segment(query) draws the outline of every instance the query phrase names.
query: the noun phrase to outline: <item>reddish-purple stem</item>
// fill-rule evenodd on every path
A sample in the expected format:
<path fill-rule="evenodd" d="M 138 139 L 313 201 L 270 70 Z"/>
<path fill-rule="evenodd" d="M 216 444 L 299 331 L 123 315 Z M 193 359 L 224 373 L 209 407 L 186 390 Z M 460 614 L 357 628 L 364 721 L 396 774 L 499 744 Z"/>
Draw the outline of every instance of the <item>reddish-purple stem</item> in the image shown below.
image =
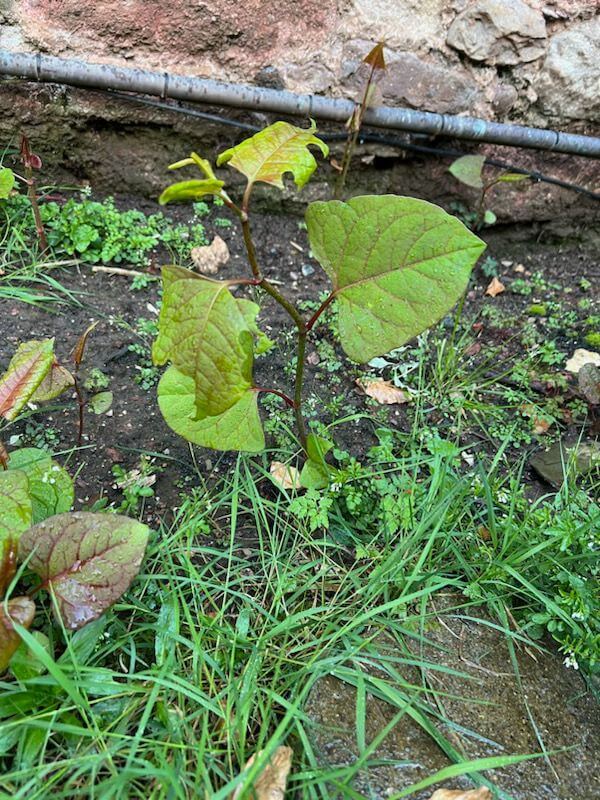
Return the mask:
<path fill-rule="evenodd" d="M 287 405 L 291 408 L 295 409 L 296 407 L 294 400 L 284 393 L 278 390 L 270 388 L 260 387 L 254 387 L 254 391 L 261 393 L 270 393 L 275 395 L 279 397 L 284 400 Z"/>
<path fill-rule="evenodd" d="M 327 308 L 331 304 L 335 297 L 335 292 L 332 292 L 321 305 L 314 314 L 309 320 L 306 324 L 306 330 L 309 331 L 311 330 L 321 315 Z"/>

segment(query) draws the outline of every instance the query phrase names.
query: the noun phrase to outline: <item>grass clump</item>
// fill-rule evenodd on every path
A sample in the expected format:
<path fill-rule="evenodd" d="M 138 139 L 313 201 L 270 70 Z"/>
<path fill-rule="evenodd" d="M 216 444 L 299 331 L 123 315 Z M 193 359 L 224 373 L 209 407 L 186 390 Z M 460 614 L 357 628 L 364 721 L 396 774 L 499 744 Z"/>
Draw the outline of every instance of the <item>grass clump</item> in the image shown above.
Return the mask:
<path fill-rule="evenodd" d="M 388 429 L 363 465 L 347 457 L 347 475 L 320 496 L 318 525 L 305 511 L 319 494 L 299 496 L 273 490 L 268 474 L 269 453 L 260 465 L 240 455 L 230 476 L 215 489 L 197 488 L 184 497 L 171 525 L 164 525 L 151 544 L 143 576 L 115 610 L 73 635 L 61 630 L 47 618 L 54 670 L 1 683 L 0 787 L 12 798 L 206 798 L 225 800 L 244 780 L 239 771 L 253 753 L 286 744 L 295 749 L 289 796 L 316 800 L 358 797 L 351 784 L 359 772 L 377 764 L 371 745 L 355 763 L 326 769 L 319 760 L 304 706 L 315 683 L 326 674 L 386 698 L 399 718 L 408 713 L 465 772 L 473 771 L 453 746 L 436 702 L 406 670 L 445 670 L 422 655 L 421 645 L 436 622 L 435 598 L 451 594 L 455 607 L 476 618 L 487 607 L 512 646 L 548 629 L 559 642 L 570 664 L 597 653 L 598 508 L 582 493 L 572 494 L 567 487 L 554 498 L 528 503 L 519 489 L 520 469 L 508 469 L 500 455 L 489 469 L 479 464 L 464 472 L 454 443 L 439 440 L 428 447 Z M 358 527 L 355 521 L 373 504 L 368 526 Z M 476 772 L 475 783 L 487 780 Z M 368 670 L 377 664 L 376 678 Z"/>

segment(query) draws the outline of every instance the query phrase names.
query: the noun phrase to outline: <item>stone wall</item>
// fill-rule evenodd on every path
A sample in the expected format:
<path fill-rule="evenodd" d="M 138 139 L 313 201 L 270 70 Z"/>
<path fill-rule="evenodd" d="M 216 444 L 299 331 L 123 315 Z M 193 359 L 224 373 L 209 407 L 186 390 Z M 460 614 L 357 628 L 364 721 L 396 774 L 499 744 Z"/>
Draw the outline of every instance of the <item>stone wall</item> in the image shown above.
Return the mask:
<path fill-rule="evenodd" d="M 332 96 L 354 96 L 361 82 L 360 60 L 376 41 L 385 40 L 388 67 L 379 84 L 383 102 L 443 113 L 461 114 L 598 135 L 600 118 L 600 0 L 292 0 L 135 0 L 0 0 L 0 47 L 85 59 L 89 61 L 141 67 L 288 88 L 295 91 L 323 93 Z M 98 97 L 73 90 L 3 86 L 0 101 L 0 135 L 6 136 L 15 116 L 42 132 L 39 114 L 49 123 L 43 131 L 56 164 L 61 147 L 51 127 L 67 136 L 80 157 L 85 156 L 87 144 L 100 137 L 103 119 L 106 135 L 128 140 L 147 129 L 154 153 L 163 128 L 167 135 L 173 119 L 151 111 L 126 112 Z M 589 188 L 598 188 L 598 175 L 589 161 L 550 157 L 556 176 L 586 181 Z M 548 158 L 500 148 L 486 148 L 489 153 L 547 169 Z M 554 189 L 549 191 L 551 213 L 574 200 Z M 207 126 L 200 137 L 205 145 L 219 139 L 218 132 Z M 90 171 L 80 167 L 81 176 L 96 181 L 92 154 L 88 154 Z M 183 138 L 192 132 L 189 124 L 180 120 L 175 124 Z M 167 155 L 172 145 L 164 142 L 158 151 Z M 62 167 L 74 158 L 63 153 Z M 139 179 L 135 189 L 143 188 L 145 180 Z M 70 135 L 74 126 L 80 138 Z"/>

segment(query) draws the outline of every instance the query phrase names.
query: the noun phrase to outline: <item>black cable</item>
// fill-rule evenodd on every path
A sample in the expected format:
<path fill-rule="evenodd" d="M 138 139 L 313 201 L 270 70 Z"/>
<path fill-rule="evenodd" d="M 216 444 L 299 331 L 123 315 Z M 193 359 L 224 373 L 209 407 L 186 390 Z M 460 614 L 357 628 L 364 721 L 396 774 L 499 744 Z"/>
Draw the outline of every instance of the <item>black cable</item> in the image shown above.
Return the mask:
<path fill-rule="evenodd" d="M 253 133 L 260 132 L 261 127 L 216 114 L 205 112 L 178 102 L 157 101 L 138 95 L 112 90 L 93 90 L 100 93 L 164 110 L 181 113 L 208 121 L 231 126 Z M 433 155 L 443 158 L 455 158 L 467 155 L 464 151 L 429 147 L 408 142 L 396 137 L 391 137 L 380 134 L 367 132 L 362 132 L 359 136 L 359 142 L 377 143 L 409 151 Z M 581 186 L 557 179 L 539 172 L 526 169 L 494 159 L 486 158 L 484 164 L 521 174 L 526 175 L 536 182 L 543 182 L 573 191 L 596 200 L 600 200 L 600 194 Z M 348 138 L 346 133 L 324 133 L 319 135 L 325 142 L 344 141 Z"/>

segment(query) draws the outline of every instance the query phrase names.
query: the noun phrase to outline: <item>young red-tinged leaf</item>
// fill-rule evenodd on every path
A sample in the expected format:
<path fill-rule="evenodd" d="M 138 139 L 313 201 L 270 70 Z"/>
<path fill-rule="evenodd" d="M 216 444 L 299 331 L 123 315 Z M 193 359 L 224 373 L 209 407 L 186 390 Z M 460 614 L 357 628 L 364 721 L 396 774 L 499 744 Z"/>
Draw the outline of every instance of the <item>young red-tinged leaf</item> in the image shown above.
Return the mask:
<path fill-rule="evenodd" d="M 15 630 L 13 622 L 29 629 L 35 615 L 35 603 L 27 597 L 16 597 L 5 603 L 0 603 L 0 674 L 5 672 L 12 657 L 21 643 L 21 638 Z"/>
<path fill-rule="evenodd" d="M 339 329 L 342 346 L 350 358 L 358 362 L 365 362 L 399 347 L 441 319 L 459 299 L 466 288 L 471 270 L 486 245 L 459 221 L 438 207 L 425 201 L 392 195 L 354 197 L 347 203 L 336 201 L 311 203 L 307 211 L 306 218 L 311 249 L 333 282 L 334 294 L 339 310 Z"/>
<path fill-rule="evenodd" d="M 266 445 L 257 405 L 258 391 L 247 391 L 236 404 L 221 414 L 200 420 L 196 419 L 194 380 L 172 366 L 166 370 L 158 385 L 158 401 L 161 412 L 166 422 L 177 434 L 198 445 L 218 450 L 234 450 L 254 453 L 262 451 Z"/>
<path fill-rule="evenodd" d="M 4 199 L 8 198 L 15 184 L 15 177 L 13 171 L 6 167 L 0 167 L 0 199 Z"/>
<path fill-rule="evenodd" d="M 225 183 L 215 178 L 216 179 L 190 180 L 178 182 L 166 188 L 161 194 L 159 198 L 159 204 L 164 205 L 170 203 L 194 202 L 208 195 L 214 195 L 219 196 Z"/>
<path fill-rule="evenodd" d="M 4 542 L 12 539 L 17 540 L 21 533 L 32 525 L 32 505 L 29 492 L 29 482 L 26 474 L 22 471 L 15 468 L 8 471 L 0 471 L 0 549 Z"/>
<path fill-rule="evenodd" d="M 18 544 L 16 536 L 12 537 L 8 536 L 3 539 L 0 533 L 0 601 L 4 597 L 9 586 L 16 572 Z"/>
<path fill-rule="evenodd" d="M 20 345 L 14 355 L 5 374 L 0 379 L 0 415 L 9 420 L 13 420 L 25 406 L 42 382 L 51 368 L 54 358 L 53 348 L 55 339 L 45 339 L 43 340 L 31 340 Z"/>
<path fill-rule="evenodd" d="M 180 372 L 194 379 L 196 396 L 196 419 L 200 420 L 221 414 L 231 408 L 248 392 L 252 392 L 253 336 L 239 304 L 230 292 L 226 283 L 196 278 L 181 280 L 178 273 L 171 275 L 168 267 L 163 270 L 165 286 L 159 324 L 159 335 L 153 346 L 153 360 L 160 365 L 169 360 Z"/>
<path fill-rule="evenodd" d="M 10 468 L 8 475 L 17 470 L 25 474 L 28 481 L 28 494 L 31 502 L 32 514 L 32 523 L 38 523 L 52 515 L 62 513 L 70 510 L 74 499 L 74 491 L 73 482 L 68 473 L 43 450 L 36 448 L 22 448 L 11 453 Z"/>
<path fill-rule="evenodd" d="M 89 336 L 99 323 L 99 321 L 95 321 L 88 326 L 88 328 L 81 334 L 73 351 L 73 361 L 76 367 L 79 367 L 83 360 L 84 355 L 87 342 Z"/>
<path fill-rule="evenodd" d="M 324 156 L 328 156 L 329 148 L 325 143 L 314 135 L 316 127 L 313 121 L 309 129 L 298 128 L 286 122 L 276 122 L 238 145 L 223 152 L 217 158 L 217 165 L 227 163 L 247 177 L 249 185 L 259 182 L 265 182 L 283 189 L 283 174 L 290 172 L 298 188 L 303 188 L 318 165 L 307 146 L 312 145 L 318 146 Z"/>
<path fill-rule="evenodd" d="M 482 172 L 485 162 L 485 156 L 481 155 L 468 155 L 459 158 L 450 165 L 449 171 L 457 179 L 464 184 L 474 188 L 483 188 Z"/>
<path fill-rule="evenodd" d="M 50 369 L 38 387 L 30 398 L 32 402 L 44 402 L 54 399 L 74 385 L 74 379 L 72 374 L 67 369 L 60 365 L 55 358 Z"/>
<path fill-rule="evenodd" d="M 76 629 L 97 618 L 125 592 L 138 572 L 144 555 L 149 533 L 147 526 L 121 515 L 75 512 L 52 517 L 28 530 L 20 539 L 19 554 L 21 561 L 29 557 L 28 566 L 42 579 L 42 586 L 51 592 L 58 613 L 67 627 Z"/>
<path fill-rule="evenodd" d="M 386 66 L 384 56 L 384 46 L 383 42 L 380 42 L 374 46 L 370 52 L 364 57 L 363 62 L 373 67 L 372 69 L 385 70 Z"/>

